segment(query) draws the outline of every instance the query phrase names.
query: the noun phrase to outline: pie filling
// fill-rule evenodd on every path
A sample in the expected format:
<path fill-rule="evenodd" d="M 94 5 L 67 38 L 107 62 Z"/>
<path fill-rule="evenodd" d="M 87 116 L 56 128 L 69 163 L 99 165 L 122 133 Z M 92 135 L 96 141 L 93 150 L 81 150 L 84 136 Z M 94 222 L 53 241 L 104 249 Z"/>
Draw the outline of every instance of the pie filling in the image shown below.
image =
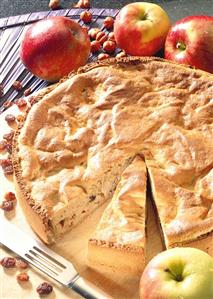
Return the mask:
<path fill-rule="evenodd" d="M 17 135 L 13 157 L 16 173 L 17 185 L 32 210 L 40 211 L 44 228 L 43 241 L 50 242 L 45 236 L 50 230 L 55 240 L 91 212 L 100 204 L 112 198 L 124 172 L 138 154 L 143 154 L 150 177 L 153 195 L 167 247 L 171 247 L 175 244 L 183 244 L 212 232 L 213 228 L 213 142 L 212 113 L 213 109 L 212 94 L 212 75 L 167 62 L 151 58 L 122 59 L 118 62 L 107 62 L 89 67 L 61 83 L 55 88 L 50 88 L 32 108 Z M 135 222 L 141 222 L 134 214 L 132 218 Z M 32 227 L 39 233 L 36 222 Z M 134 238 L 130 237 L 132 243 Z"/>

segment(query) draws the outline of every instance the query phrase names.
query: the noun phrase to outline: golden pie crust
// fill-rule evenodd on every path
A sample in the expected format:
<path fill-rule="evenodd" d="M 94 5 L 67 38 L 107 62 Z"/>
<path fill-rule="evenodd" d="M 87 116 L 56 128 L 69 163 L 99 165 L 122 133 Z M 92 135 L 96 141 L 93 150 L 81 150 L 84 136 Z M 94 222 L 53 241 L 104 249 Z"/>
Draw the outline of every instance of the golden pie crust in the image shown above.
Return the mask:
<path fill-rule="evenodd" d="M 86 66 L 54 86 L 46 89 L 37 98 L 37 102 L 32 108 L 17 132 L 14 141 L 13 158 L 18 196 L 26 214 L 33 228 L 46 243 L 51 243 L 105 201 L 111 199 L 124 171 L 136 155 L 143 153 L 150 177 L 153 194 L 165 240 L 167 247 L 180 246 L 202 240 L 208 240 L 208 252 L 212 254 L 213 210 L 212 178 L 213 156 L 213 89 L 212 84 L 213 78 L 211 74 L 179 65 L 157 58 L 132 58 L 112 59 Z"/>

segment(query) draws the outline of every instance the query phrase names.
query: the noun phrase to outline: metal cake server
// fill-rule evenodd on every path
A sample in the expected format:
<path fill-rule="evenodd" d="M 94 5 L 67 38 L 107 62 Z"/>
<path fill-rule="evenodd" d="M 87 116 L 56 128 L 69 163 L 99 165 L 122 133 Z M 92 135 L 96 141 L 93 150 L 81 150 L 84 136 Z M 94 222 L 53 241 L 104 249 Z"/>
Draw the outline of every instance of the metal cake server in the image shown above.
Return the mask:
<path fill-rule="evenodd" d="M 18 228 L 14 225 L 10 223 L 0 215 L 0 242 L 8 248 L 20 256 L 28 262 L 63 285 L 71 289 L 80 295 L 84 298 L 91 299 L 113 299 L 111 297 L 86 280 L 80 276 L 71 263 L 51 250 L 41 242 L 36 240 L 29 235 Z"/>

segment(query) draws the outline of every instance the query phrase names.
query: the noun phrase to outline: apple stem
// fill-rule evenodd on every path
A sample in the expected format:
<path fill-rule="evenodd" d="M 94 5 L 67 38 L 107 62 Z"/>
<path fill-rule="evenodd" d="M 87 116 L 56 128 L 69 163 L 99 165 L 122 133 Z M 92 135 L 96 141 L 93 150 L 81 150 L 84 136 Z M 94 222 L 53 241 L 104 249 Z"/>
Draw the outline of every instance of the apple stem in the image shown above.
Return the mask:
<path fill-rule="evenodd" d="M 147 14 L 145 13 L 141 20 L 147 20 Z"/>
<path fill-rule="evenodd" d="M 186 49 L 186 45 L 182 42 L 177 42 L 176 47 L 178 49 L 184 51 Z"/>
<path fill-rule="evenodd" d="M 166 268 L 164 271 L 169 273 L 175 280 L 179 282 L 183 280 L 183 278 L 181 274 L 177 274 L 173 273 L 170 269 Z"/>

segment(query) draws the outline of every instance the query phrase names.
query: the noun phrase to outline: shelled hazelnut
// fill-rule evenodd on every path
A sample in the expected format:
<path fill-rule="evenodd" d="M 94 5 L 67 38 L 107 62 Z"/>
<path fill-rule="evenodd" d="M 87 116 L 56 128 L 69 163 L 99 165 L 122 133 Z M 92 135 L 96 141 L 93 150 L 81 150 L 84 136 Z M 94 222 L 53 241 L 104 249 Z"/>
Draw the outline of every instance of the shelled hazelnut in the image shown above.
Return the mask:
<path fill-rule="evenodd" d="M 81 11 L 80 18 L 85 24 L 86 22 L 86 24 L 91 22 L 92 20 L 92 16 L 91 12 L 87 11 L 83 11 L 82 13 Z"/>
<path fill-rule="evenodd" d="M 12 85 L 15 90 L 20 91 L 22 89 L 22 85 L 20 81 L 14 81 Z"/>
<path fill-rule="evenodd" d="M 98 60 L 102 60 L 106 59 L 110 57 L 110 55 L 105 53 L 100 53 L 98 56 Z"/>
<path fill-rule="evenodd" d="M 49 4 L 49 8 L 54 10 L 55 9 L 59 8 L 60 6 L 60 0 L 50 0 Z"/>
<path fill-rule="evenodd" d="M 101 49 L 101 45 L 99 41 L 94 40 L 94 41 L 91 42 L 91 53 L 95 53 L 99 51 Z"/>
<path fill-rule="evenodd" d="M 103 49 L 105 52 L 110 54 L 114 52 L 116 48 L 116 46 L 115 42 L 108 40 L 109 41 L 105 41 L 103 45 Z"/>
<path fill-rule="evenodd" d="M 114 23 L 114 19 L 113 18 L 109 16 L 110 17 L 106 17 L 103 22 L 103 26 L 107 29 L 109 30 L 113 28 Z"/>
<path fill-rule="evenodd" d="M 84 9 L 90 8 L 90 1 L 88 0 L 81 0 L 79 1 L 78 2 L 78 3 L 74 5 L 74 7 L 79 8 L 86 8 Z"/>
<path fill-rule="evenodd" d="M 88 32 L 90 38 L 92 39 L 96 39 L 97 34 L 101 31 L 99 28 L 91 28 Z"/>
<path fill-rule="evenodd" d="M 98 32 L 96 36 L 96 40 L 100 42 L 100 44 L 102 44 L 107 40 L 107 36 L 106 33 L 105 33 L 101 31 L 99 32 Z"/>

